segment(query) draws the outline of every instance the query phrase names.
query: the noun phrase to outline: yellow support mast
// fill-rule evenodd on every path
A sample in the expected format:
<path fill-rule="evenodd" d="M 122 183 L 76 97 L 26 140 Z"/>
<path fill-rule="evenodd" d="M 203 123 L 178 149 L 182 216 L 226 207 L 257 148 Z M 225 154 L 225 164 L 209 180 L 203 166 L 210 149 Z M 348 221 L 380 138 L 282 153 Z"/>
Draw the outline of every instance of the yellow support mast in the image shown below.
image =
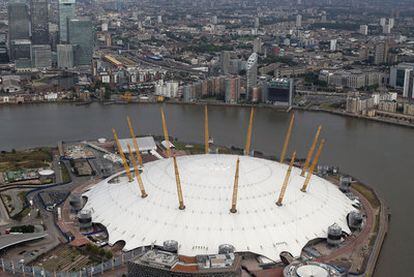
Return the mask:
<path fill-rule="evenodd" d="M 133 140 L 134 149 L 138 160 L 139 165 L 142 166 L 143 166 L 143 163 L 142 158 L 140 154 L 139 146 L 138 145 L 137 140 L 132 124 L 129 116 L 127 116 L 127 122 L 130 132 L 131 137 Z"/>
<path fill-rule="evenodd" d="M 112 129 L 112 130 L 117 147 L 122 160 L 123 165 L 126 172 L 128 178 L 131 183 L 133 181 L 131 173 L 130 168 L 127 161 L 124 153 L 120 144 L 117 133 L 116 133 L 115 129 Z"/>
<path fill-rule="evenodd" d="M 251 108 L 251 109 L 249 122 L 247 134 L 246 140 L 245 151 L 245 155 L 249 155 L 250 151 L 251 141 L 252 131 L 254 115 L 254 107 Z"/>
<path fill-rule="evenodd" d="M 177 191 L 179 203 L 179 208 L 180 210 L 184 210 L 185 208 L 183 197 L 183 196 L 180 179 L 177 162 L 176 159 L 175 154 L 173 157 L 174 170 L 175 172 Z"/>
<path fill-rule="evenodd" d="M 301 189 L 302 192 L 306 192 L 308 186 L 312 175 L 317 164 L 321 153 L 325 143 L 325 141 L 326 140 L 322 139 L 319 146 L 316 154 L 311 165 L 307 175 L 303 186 Z"/>
<path fill-rule="evenodd" d="M 295 116 L 293 112 L 290 121 L 290 123 L 286 134 L 284 143 L 282 151 L 280 158 L 280 163 L 283 163 L 285 159 L 285 157 L 289 143 L 291 135 L 292 129 L 293 129 L 294 121 Z"/>
<path fill-rule="evenodd" d="M 284 180 L 279 196 L 278 200 L 275 205 L 282 206 L 282 204 L 285 194 L 289 181 L 289 180 L 294 162 L 296 157 L 296 151 L 294 151 L 290 161 L 288 169 L 285 176 Z"/>
<path fill-rule="evenodd" d="M 141 197 L 144 198 L 148 196 L 145 190 L 143 183 L 138 167 L 137 163 L 133 154 L 131 148 L 129 144 L 127 144 L 128 149 L 130 157 L 132 163 L 134 168 L 135 176 L 137 178 L 137 182 L 139 186 L 141 193 Z"/>
<path fill-rule="evenodd" d="M 170 144 L 168 131 L 166 122 L 165 115 L 163 108 L 161 106 L 160 111 L 161 111 L 162 125 L 164 137 L 165 143 L 166 141 L 166 148 L 167 158 L 170 158 L 171 156 Z"/>
<path fill-rule="evenodd" d="M 301 176 L 303 177 L 305 174 L 308 168 L 317 143 L 319 138 L 322 127 L 321 124 L 318 128 L 311 146 L 307 155 L 307 157 L 304 165 L 302 169 Z"/>
<path fill-rule="evenodd" d="M 236 207 L 237 205 L 238 184 L 239 176 L 239 165 L 240 161 L 238 157 L 236 164 L 236 170 L 235 174 L 233 190 L 232 201 L 232 205 L 230 211 L 232 213 L 236 213 L 237 211 Z"/>
<path fill-rule="evenodd" d="M 209 130 L 208 113 L 208 109 L 206 104 L 204 107 L 204 132 L 205 150 L 205 154 L 208 154 L 209 152 Z"/>

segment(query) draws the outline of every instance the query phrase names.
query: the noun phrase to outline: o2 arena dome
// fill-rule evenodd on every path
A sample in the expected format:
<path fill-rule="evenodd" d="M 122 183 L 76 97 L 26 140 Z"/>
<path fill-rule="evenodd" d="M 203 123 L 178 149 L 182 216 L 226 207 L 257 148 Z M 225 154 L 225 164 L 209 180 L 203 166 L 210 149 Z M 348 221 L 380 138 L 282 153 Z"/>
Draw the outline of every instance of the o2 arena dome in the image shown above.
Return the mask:
<path fill-rule="evenodd" d="M 328 227 L 335 223 L 341 227 L 344 232 L 350 233 L 346 219 L 348 214 L 353 210 L 352 201 L 339 191 L 338 187 L 324 179 L 313 174 L 305 193 L 301 190 L 306 178 L 301 176 L 301 169 L 293 167 L 284 196 L 282 205 L 276 205 L 289 165 L 264 159 L 245 156 L 218 154 L 178 156 L 175 163 L 179 169 L 179 176 L 175 170 L 173 158 L 162 159 L 144 164 L 140 175 L 147 194 L 146 198 L 141 198 L 141 191 L 135 179 L 131 182 L 124 173 L 117 174 L 97 184 L 84 194 L 89 199 L 84 208 L 91 211 L 93 220 L 102 224 L 107 228 L 110 245 L 122 240 L 126 242 L 125 249 L 130 250 L 140 246 L 161 245 L 166 241 L 178 241 L 178 254 L 188 256 L 217 253 L 220 245 L 231 244 L 237 252 L 252 252 L 276 261 L 280 260 L 279 253 L 286 251 L 298 258 L 303 247 L 312 239 L 327 237 Z M 231 212 L 234 196 L 237 204 L 236 209 Z M 179 194 L 181 197 L 181 208 L 179 206 Z"/>

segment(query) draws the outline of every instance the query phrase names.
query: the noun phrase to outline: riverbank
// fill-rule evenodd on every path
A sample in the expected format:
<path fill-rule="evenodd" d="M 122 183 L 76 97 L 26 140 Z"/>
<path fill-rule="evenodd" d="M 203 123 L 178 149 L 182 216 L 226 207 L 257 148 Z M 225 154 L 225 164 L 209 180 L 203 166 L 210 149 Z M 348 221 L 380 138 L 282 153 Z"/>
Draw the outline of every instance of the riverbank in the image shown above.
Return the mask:
<path fill-rule="evenodd" d="M 373 224 L 370 231 L 372 233 L 376 233 L 375 238 L 372 238 L 369 244 L 371 249 L 371 252 L 366 260 L 364 272 L 354 276 L 365 276 L 369 277 L 374 275 L 376 268 L 387 233 L 388 235 L 389 222 L 391 214 L 388 207 L 385 202 L 378 194 L 373 188 L 362 182 L 354 178 L 355 182 L 359 186 L 352 186 L 353 192 L 365 198 L 367 202 L 372 208 L 379 207 L 378 212 L 375 216 Z"/>
<path fill-rule="evenodd" d="M 298 110 L 314 112 L 319 112 L 328 113 L 336 115 L 354 118 L 377 122 L 384 123 L 392 125 L 410 128 L 414 128 L 414 124 L 392 120 L 388 120 L 384 118 L 372 117 L 367 116 L 348 113 L 343 111 L 333 110 L 318 108 L 319 109 L 311 108 L 293 107 L 294 110 Z"/>
<path fill-rule="evenodd" d="M 205 105 L 221 107 L 234 107 L 249 108 L 253 107 L 263 109 L 269 109 L 284 112 L 288 112 L 291 110 L 297 110 L 315 112 L 323 112 L 341 116 L 349 117 L 383 123 L 410 128 L 414 128 L 414 124 L 385 118 L 383 117 L 372 117 L 356 114 L 348 113 L 344 111 L 319 108 L 307 108 L 296 106 L 283 106 L 264 104 L 231 103 L 203 101 L 193 102 L 169 101 L 160 102 L 154 101 L 133 101 L 129 102 L 123 101 L 109 101 L 105 102 L 97 101 L 90 101 L 86 102 L 82 101 L 44 101 L 42 102 L 20 103 L 9 103 L 0 105 L 1 106 L 27 105 L 52 104 L 73 104 L 77 106 L 83 106 L 87 107 L 94 103 L 105 105 L 120 105 L 143 104 L 169 104 L 191 106 L 201 106 Z"/>

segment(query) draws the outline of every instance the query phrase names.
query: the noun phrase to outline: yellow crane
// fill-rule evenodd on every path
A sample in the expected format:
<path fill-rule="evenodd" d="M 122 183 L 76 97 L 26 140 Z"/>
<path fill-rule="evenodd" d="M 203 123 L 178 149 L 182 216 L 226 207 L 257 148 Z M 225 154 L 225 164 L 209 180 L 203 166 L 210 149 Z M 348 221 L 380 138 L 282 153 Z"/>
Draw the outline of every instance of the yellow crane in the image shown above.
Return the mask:
<path fill-rule="evenodd" d="M 161 106 L 160 111 L 161 111 L 162 125 L 164 137 L 165 143 L 166 141 L 166 153 L 168 158 L 172 157 L 171 156 L 170 144 L 168 131 L 165 116 L 164 111 L 162 107 Z"/>
<path fill-rule="evenodd" d="M 291 158 L 288 169 L 286 173 L 282 187 L 280 192 L 279 197 L 276 203 L 278 206 L 282 206 L 282 204 L 285 194 L 289 181 L 289 180 L 294 162 L 296 157 L 296 151 L 294 151 Z"/>
<path fill-rule="evenodd" d="M 280 163 L 283 163 L 284 161 L 287 150 L 289 143 L 291 135 L 292 129 L 293 129 L 294 121 L 295 116 L 293 112 L 292 114 L 289 125 L 285 138 L 285 139 L 282 151 L 280 158 Z"/>
<path fill-rule="evenodd" d="M 130 168 L 127 161 L 124 153 L 120 144 L 117 133 L 116 133 L 115 129 L 112 129 L 112 130 L 117 147 L 122 160 L 123 165 L 126 172 L 128 178 L 131 183 L 133 181 L 131 173 Z"/>
<path fill-rule="evenodd" d="M 239 174 L 239 165 L 240 161 L 238 157 L 236 164 L 236 170 L 235 174 L 233 190 L 232 201 L 232 205 L 230 211 L 232 213 L 236 213 L 237 211 L 236 207 L 237 205 L 238 186 Z"/>
<path fill-rule="evenodd" d="M 318 148 L 317 152 L 311 165 L 309 170 L 302 188 L 301 189 L 302 192 L 306 192 L 308 186 L 312 175 L 317 164 L 322 150 L 324 146 L 326 140 L 322 139 Z"/>
<path fill-rule="evenodd" d="M 254 107 L 252 107 L 251 110 L 250 115 L 248 128 L 246 140 L 245 151 L 245 155 L 249 155 L 250 151 L 251 141 L 252 131 L 254 115 Z"/>
<path fill-rule="evenodd" d="M 177 162 L 176 159 L 175 154 L 173 157 L 174 170 L 175 172 L 177 191 L 179 203 L 179 208 L 180 210 L 184 210 L 185 208 L 182 191 L 180 179 Z"/>
<path fill-rule="evenodd" d="M 318 128 L 311 146 L 307 155 L 307 157 L 304 165 L 302 169 L 301 176 L 303 177 L 309 166 L 310 162 L 311 159 L 317 143 L 319 138 L 322 127 L 321 124 Z"/>
<path fill-rule="evenodd" d="M 127 122 L 130 132 L 131 137 L 133 140 L 134 149 L 138 160 L 139 165 L 142 166 L 143 166 L 143 163 L 139 148 L 136 137 L 132 124 L 132 123 L 129 116 L 127 116 Z"/>
<path fill-rule="evenodd" d="M 208 109 L 206 104 L 204 107 L 204 132 L 205 150 L 205 154 L 208 154 L 209 152 L 209 131 L 208 114 Z"/>
<path fill-rule="evenodd" d="M 128 143 L 127 145 L 130 157 L 130 159 L 132 163 L 134 168 L 135 176 L 137 178 L 137 182 L 139 186 L 141 193 L 141 197 L 144 198 L 148 196 L 145 190 L 141 176 L 139 171 L 138 166 L 132 151 L 130 146 Z"/>

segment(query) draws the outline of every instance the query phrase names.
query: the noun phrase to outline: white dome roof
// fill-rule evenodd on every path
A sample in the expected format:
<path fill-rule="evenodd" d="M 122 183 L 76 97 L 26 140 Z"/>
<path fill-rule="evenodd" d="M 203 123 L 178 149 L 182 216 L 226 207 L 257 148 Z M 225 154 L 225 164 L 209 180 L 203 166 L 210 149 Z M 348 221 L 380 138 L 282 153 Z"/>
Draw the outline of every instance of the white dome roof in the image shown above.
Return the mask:
<path fill-rule="evenodd" d="M 178 210 L 178 199 L 172 158 L 146 163 L 141 174 L 148 198 L 140 198 L 140 192 L 137 182 L 128 182 L 127 177 L 121 177 L 119 183 L 109 182 L 120 173 L 97 184 L 85 194 L 89 199 L 84 209 L 92 210 L 92 221 L 103 223 L 107 228 L 111 245 L 120 239 L 126 242 L 125 248 L 129 250 L 144 245 L 160 245 L 167 240 L 176 240 L 179 244 L 179 254 L 190 256 L 217 253 L 220 244 L 232 244 L 237 251 L 249 251 L 262 255 L 279 262 L 279 253 L 286 250 L 294 256 L 299 256 L 302 249 L 308 241 L 320 237 L 326 237 L 328 227 L 336 222 L 345 232 L 349 232 L 346 220 L 347 214 L 354 209 L 351 202 L 336 186 L 321 178 L 313 175 L 306 193 L 300 191 L 305 178 L 300 176 L 301 169 L 293 168 L 290 180 L 282 207 L 275 205 L 288 166 L 274 161 L 244 156 L 216 154 L 177 157 L 185 206 L 185 210 Z M 237 214 L 230 213 L 232 194 L 237 157 L 240 157 L 239 187 L 238 191 Z"/>

